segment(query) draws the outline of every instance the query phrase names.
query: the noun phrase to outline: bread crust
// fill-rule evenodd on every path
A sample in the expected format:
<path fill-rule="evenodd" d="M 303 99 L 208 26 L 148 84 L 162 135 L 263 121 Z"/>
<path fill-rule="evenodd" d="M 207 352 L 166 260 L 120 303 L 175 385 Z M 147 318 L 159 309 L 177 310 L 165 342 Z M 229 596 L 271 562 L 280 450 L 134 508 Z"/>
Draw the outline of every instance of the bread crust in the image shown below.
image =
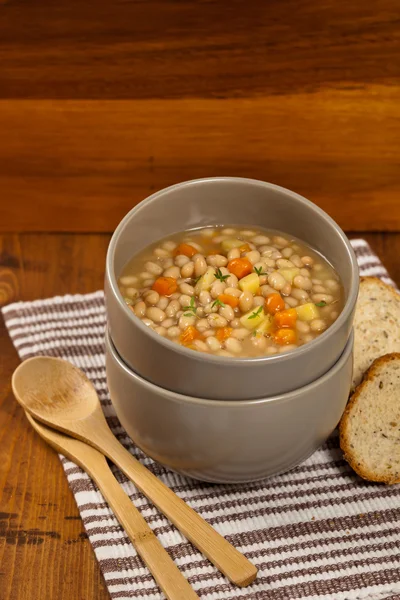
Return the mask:
<path fill-rule="evenodd" d="M 369 470 L 359 462 L 358 462 L 350 445 L 348 428 L 353 409 L 359 401 L 361 395 L 367 387 L 369 382 L 373 380 L 382 365 L 388 364 L 393 361 L 400 361 L 400 353 L 389 353 L 375 359 L 371 365 L 365 373 L 361 382 L 355 389 L 349 400 L 340 422 L 339 429 L 340 446 L 344 454 L 344 458 L 358 475 L 367 480 L 377 482 L 388 484 L 400 483 L 400 476 L 391 478 Z M 364 278 L 376 280 L 378 278 L 370 277 Z M 383 282 L 379 282 L 388 287 Z M 393 291 L 398 296 L 397 292 Z"/>

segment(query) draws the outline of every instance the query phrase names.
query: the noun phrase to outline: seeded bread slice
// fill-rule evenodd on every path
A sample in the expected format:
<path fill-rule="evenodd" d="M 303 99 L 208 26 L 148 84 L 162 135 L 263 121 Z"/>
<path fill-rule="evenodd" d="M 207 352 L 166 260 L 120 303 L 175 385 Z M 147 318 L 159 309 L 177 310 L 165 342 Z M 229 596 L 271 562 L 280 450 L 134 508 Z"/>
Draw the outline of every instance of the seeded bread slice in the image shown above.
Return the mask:
<path fill-rule="evenodd" d="M 367 480 L 392 484 L 400 482 L 400 353 L 391 353 L 376 359 L 366 373 L 362 381 L 351 397 L 341 420 L 339 428 L 340 434 L 340 445 L 344 453 L 344 457 L 353 469 L 362 477 Z"/>
<path fill-rule="evenodd" d="M 354 354 L 353 389 L 359 384 L 364 373 L 375 359 L 387 353 L 400 352 L 400 295 L 393 287 L 383 283 L 380 279 L 373 277 L 362 277 L 360 281 L 360 289 L 356 309 L 354 324 L 355 333 Z"/>

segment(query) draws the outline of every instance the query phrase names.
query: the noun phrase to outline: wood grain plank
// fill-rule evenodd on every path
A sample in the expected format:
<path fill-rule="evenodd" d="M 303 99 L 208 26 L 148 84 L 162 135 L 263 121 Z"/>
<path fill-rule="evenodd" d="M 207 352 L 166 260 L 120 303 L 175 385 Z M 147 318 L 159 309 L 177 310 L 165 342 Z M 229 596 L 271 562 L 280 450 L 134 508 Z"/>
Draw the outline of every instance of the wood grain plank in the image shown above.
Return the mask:
<path fill-rule="evenodd" d="M 0 316 L 0 583 L 0 596 L 2 600 L 18 600 L 22 598 L 56 600 L 82 599 L 89 600 L 105 600 L 109 597 L 91 546 L 87 539 L 77 508 L 57 455 L 35 433 L 29 426 L 21 408 L 16 402 L 11 391 L 10 378 L 19 361 Z M 29 299 L 73 291 L 87 292 L 101 287 L 103 279 L 105 252 L 109 236 L 32 236 L 0 235 L 0 298 L 2 304 L 12 300 Z"/>
<path fill-rule="evenodd" d="M 398 3 L 394 0 L 378 0 L 372 3 L 356 0 L 350 2 L 294 0 L 261 2 L 244 2 L 240 0 L 190 1 L 170 0 L 100 3 L 93 0 L 83 3 L 76 0 L 25 0 L 21 2 L 9 0 L 0 12 L 0 98 L 182 98 L 251 97 L 269 94 L 303 93 L 343 85 L 361 89 L 367 84 L 397 85 L 400 72 L 399 52 L 400 37 Z"/>
<path fill-rule="evenodd" d="M 247 176 L 274 182 L 299 192 L 320 205 L 347 230 L 400 230 L 399 142 L 400 138 L 400 88 L 372 86 L 366 90 L 321 90 L 312 94 L 299 94 L 251 99 L 209 100 L 115 101 L 0 101 L 0 187 L 2 198 L 0 206 L 0 231 L 112 231 L 122 216 L 135 204 L 156 190 L 179 181 L 200 177 L 223 175 Z"/>

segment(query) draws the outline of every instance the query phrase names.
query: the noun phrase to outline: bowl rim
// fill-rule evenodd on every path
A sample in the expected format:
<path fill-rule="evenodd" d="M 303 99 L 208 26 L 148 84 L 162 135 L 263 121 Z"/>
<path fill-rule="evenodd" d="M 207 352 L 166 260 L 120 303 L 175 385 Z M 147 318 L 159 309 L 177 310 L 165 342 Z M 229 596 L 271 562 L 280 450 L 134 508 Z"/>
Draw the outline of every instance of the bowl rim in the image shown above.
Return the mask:
<path fill-rule="evenodd" d="M 246 400 L 221 400 L 201 398 L 178 393 L 168 389 L 160 387 L 144 378 L 130 368 L 122 359 L 118 353 L 107 326 L 105 334 L 106 351 L 124 372 L 131 378 L 138 380 L 140 385 L 146 388 L 153 393 L 157 393 L 161 390 L 162 395 L 167 397 L 169 400 L 183 404 L 191 404 L 217 408 L 218 407 L 241 409 L 250 406 L 275 403 L 282 403 L 286 401 L 294 401 L 300 396 L 306 394 L 314 388 L 324 384 L 328 380 L 335 376 L 341 369 L 347 361 L 349 357 L 353 352 L 354 342 L 354 330 L 352 329 L 343 351 L 336 363 L 326 372 L 320 377 L 311 382 L 306 385 L 291 391 L 269 397 Z"/>
<path fill-rule="evenodd" d="M 183 355 L 191 359 L 231 366 L 257 367 L 261 364 L 273 364 L 277 361 L 283 363 L 296 357 L 318 349 L 331 336 L 343 326 L 353 311 L 358 296 L 359 280 L 359 268 L 354 251 L 346 235 L 337 223 L 321 208 L 306 198 L 288 189 L 278 185 L 256 179 L 224 176 L 225 177 L 209 177 L 190 180 L 178 183 L 159 190 L 141 201 L 130 210 L 120 222 L 113 233 L 108 248 L 106 258 L 106 276 L 113 295 L 124 312 L 132 323 L 157 343 L 175 353 Z M 116 276 L 113 268 L 114 256 L 119 237 L 125 226 L 145 204 L 150 204 L 165 194 L 180 188 L 212 183 L 225 183 L 223 182 L 237 183 L 271 189 L 291 196 L 304 206 L 317 212 L 337 233 L 347 251 L 352 273 L 347 300 L 336 321 L 315 339 L 288 352 L 273 355 L 253 357 L 226 357 L 200 352 L 196 352 L 158 334 L 139 320 L 128 307 L 119 290 Z"/>

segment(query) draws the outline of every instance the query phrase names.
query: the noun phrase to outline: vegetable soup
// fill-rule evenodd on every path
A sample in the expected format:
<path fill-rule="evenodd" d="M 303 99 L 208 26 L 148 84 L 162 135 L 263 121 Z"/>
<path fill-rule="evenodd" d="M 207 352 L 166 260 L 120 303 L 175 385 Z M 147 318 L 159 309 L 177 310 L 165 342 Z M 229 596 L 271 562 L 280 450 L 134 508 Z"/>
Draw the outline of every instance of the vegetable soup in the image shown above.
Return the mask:
<path fill-rule="evenodd" d="M 224 226 L 199 229 L 178 233 L 149 246 L 131 259 L 119 279 L 119 289 L 127 305 L 142 322 L 160 335 L 196 351 L 231 357 L 254 357 L 290 351 L 316 338 L 336 320 L 344 304 L 343 288 L 335 270 L 322 256 L 300 241 L 280 232 L 239 226 Z"/>

